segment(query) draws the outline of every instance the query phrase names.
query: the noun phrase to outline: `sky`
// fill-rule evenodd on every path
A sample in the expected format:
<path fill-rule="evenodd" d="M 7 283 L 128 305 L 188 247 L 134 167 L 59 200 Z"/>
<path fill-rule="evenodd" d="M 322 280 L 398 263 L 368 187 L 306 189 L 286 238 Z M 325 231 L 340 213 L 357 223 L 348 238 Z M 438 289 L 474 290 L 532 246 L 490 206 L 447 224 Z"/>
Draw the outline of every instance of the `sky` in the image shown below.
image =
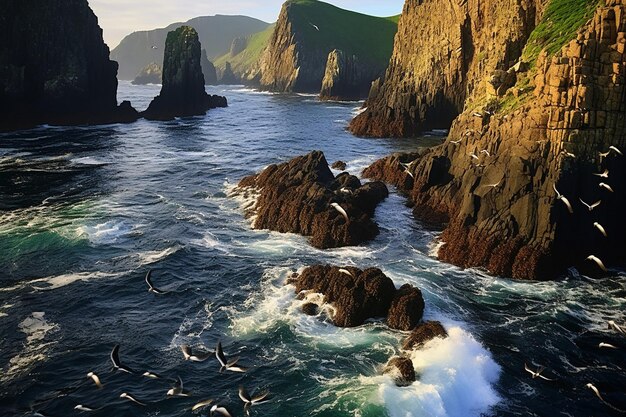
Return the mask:
<path fill-rule="evenodd" d="M 138 30 L 147 30 L 163 27 L 175 22 L 185 21 L 194 17 L 221 14 L 251 16 L 271 23 L 277 19 L 283 0 L 131 0 L 89 0 L 89 4 L 94 11 L 104 32 L 105 41 L 111 49 L 115 48 L 124 36 Z M 379 16 L 390 16 L 400 14 L 405 0 L 326 0 L 326 2 L 342 8 Z"/>

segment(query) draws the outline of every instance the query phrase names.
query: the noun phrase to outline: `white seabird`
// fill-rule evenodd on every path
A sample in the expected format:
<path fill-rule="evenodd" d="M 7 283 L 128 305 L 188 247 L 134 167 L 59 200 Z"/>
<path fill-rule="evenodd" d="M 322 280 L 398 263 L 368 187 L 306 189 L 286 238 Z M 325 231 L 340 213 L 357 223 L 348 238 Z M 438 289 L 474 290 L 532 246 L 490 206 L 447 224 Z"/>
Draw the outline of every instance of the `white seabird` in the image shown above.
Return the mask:
<path fill-rule="evenodd" d="M 121 395 L 120 393 L 120 398 L 124 398 L 141 406 L 146 406 L 146 404 L 138 400 L 131 395 L 127 393 L 122 393 Z"/>
<path fill-rule="evenodd" d="M 604 183 L 600 183 L 599 186 L 600 188 L 604 188 L 610 192 L 613 193 L 614 191 L 610 185 Z"/>
<path fill-rule="evenodd" d="M 132 374 L 136 373 L 135 372 L 129 368 L 121 364 L 119 357 L 119 351 L 120 345 L 118 344 L 116 345 L 115 345 L 110 355 L 111 360 L 115 369 Z"/>
<path fill-rule="evenodd" d="M 100 380 L 98 376 L 93 372 L 89 372 L 87 375 L 87 377 L 92 379 L 95 384 L 98 388 L 103 388 L 103 385 Z"/>
<path fill-rule="evenodd" d="M 600 223 L 594 221 L 593 226 L 601 232 L 604 236 L 604 237 L 608 237 L 607 233 L 604 228 Z"/>
<path fill-rule="evenodd" d="M 609 176 L 609 171 L 610 170 L 606 169 L 601 173 L 595 173 L 592 175 L 597 176 L 603 178 L 608 178 Z"/>
<path fill-rule="evenodd" d="M 165 294 L 166 292 L 159 289 L 154 286 L 151 279 L 152 270 L 149 270 L 146 275 L 145 277 L 145 281 L 149 287 L 148 291 L 155 294 Z"/>
<path fill-rule="evenodd" d="M 592 211 L 596 208 L 601 204 L 601 200 L 598 201 L 590 205 L 588 204 L 580 198 L 579 197 L 580 202 L 587 207 L 589 211 Z"/>
<path fill-rule="evenodd" d="M 567 198 L 561 194 L 559 192 L 556 188 L 555 184 L 553 184 L 553 188 L 557 195 L 557 200 L 559 200 L 563 202 L 566 206 L 570 214 L 573 214 L 573 209 L 571 204 Z"/>
<path fill-rule="evenodd" d="M 173 387 L 172 388 L 168 390 L 166 395 L 169 397 L 175 396 L 182 397 L 188 397 L 192 394 L 188 391 L 185 391 L 184 388 L 182 378 L 181 380 L 180 375 L 175 382 Z"/>
<path fill-rule="evenodd" d="M 346 211 L 337 203 L 331 203 L 330 205 L 338 212 L 343 216 L 346 221 L 346 223 L 349 223 L 350 221 L 349 217 Z"/>
<path fill-rule="evenodd" d="M 242 373 L 246 372 L 246 370 L 236 365 L 239 359 L 240 358 L 235 358 L 228 361 L 224 353 L 221 345 L 221 341 L 218 341 L 217 346 L 215 351 L 215 355 L 221 366 L 220 369 L 220 373 L 225 370 L 228 370 L 234 372 L 238 372 Z"/>
<path fill-rule="evenodd" d="M 586 258 L 586 259 L 590 261 L 592 261 L 598 265 L 603 271 L 608 272 L 607 268 L 605 266 L 601 260 L 597 256 L 591 255 Z"/>
<path fill-rule="evenodd" d="M 341 269 L 338 270 L 338 272 L 348 275 L 352 277 L 353 277 L 353 275 L 349 270 L 341 268 Z"/>
<path fill-rule="evenodd" d="M 185 360 L 189 360 L 193 362 L 202 362 L 207 360 L 215 352 L 210 351 L 202 353 L 193 353 L 191 347 L 186 344 L 181 345 L 181 350 L 183 354 Z"/>
<path fill-rule="evenodd" d="M 269 394 L 269 391 L 266 391 L 263 393 L 252 398 L 247 391 L 243 386 L 240 386 L 238 392 L 240 398 L 244 403 L 244 409 L 247 415 L 249 414 L 250 407 L 268 402 L 269 400 L 266 399 Z"/>
<path fill-rule="evenodd" d="M 623 154 L 618 148 L 614 146 L 610 146 L 609 149 L 610 151 L 614 151 L 616 153 L 621 156 L 623 156 Z"/>
<path fill-rule="evenodd" d="M 617 349 L 619 348 L 611 344 L 603 342 L 600 342 L 598 346 L 600 348 L 604 348 Z"/>
<path fill-rule="evenodd" d="M 210 410 L 210 416 L 212 416 L 216 413 L 222 414 L 223 416 L 228 417 L 232 417 L 228 410 L 224 407 L 216 405 L 213 405 Z"/>
<path fill-rule="evenodd" d="M 212 399 L 208 399 L 199 402 L 193 406 L 191 410 L 194 411 L 200 408 L 206 407 L 207 406 L 213 403 L 213 401 Z"/>
<path fill-rule="evenodd" d="M 526 371 L 530 373 L 532 375 L 532 379 L 539 378 L 543 379 L 547 381 L 554 381 L 554 379 L 550 379 L 540 374 L 545 370 L 545 367 L 541 366 L 538 370 L 534 371 L 529 368 L 526 363 L 525 363 L 524 367 Z"/>

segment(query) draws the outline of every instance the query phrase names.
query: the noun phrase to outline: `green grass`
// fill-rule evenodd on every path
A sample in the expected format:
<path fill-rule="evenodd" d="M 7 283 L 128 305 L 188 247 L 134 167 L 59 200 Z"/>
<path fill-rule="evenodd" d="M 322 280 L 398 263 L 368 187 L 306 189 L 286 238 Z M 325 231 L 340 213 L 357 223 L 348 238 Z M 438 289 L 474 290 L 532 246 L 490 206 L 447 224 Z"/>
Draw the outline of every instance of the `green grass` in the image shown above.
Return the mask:
<path fill-rule="evenodd" d="M 275 24 L 271 24 L 268 28 L 261 32 L 251 35 L 247 39 L 247 45 L 244 51 L 241 52 L 235 56 L 232 56 L 228 53 L 216 59 L 214 65 L 219 68 L 223 68 L 227 62 L 230 62 L 233 70 L 238 73 L 244 72 L 252 67 L 259 59 L 263 51 L 267 46 L 275 28 Z"/>
<path fill-rule="evenodd" d="M 393 51 L 393 41 L 400 15 L 385 17 L 375 17 L 342 9 L 320 1 L 312 0 L 291 0 L 287 2 L 289 9 L 289 16 L 298 40 L 307 48 L 323 50 L 329 52 L 335 49 L 340 49 L 347 54 L 355 54 L 363 61 L 386 67 Z M 234 56 L 227 54 L 216 59 L 214 63 L 218 68 L 223 68 L 226 62 L 230 62 L 235 73 L 242 73 L 254 66 L 269 42 L 276 25 L 272 25 L 262 32 L 249 36 L 248 45 L 244 51 Z M 313 25 L 317 26 L 320 30 L 314 29 Z"/>
<path fill-rule="evenodd" d="M 550 56 L 558 52 L 565 44 L 574 39 L 579 28 L 583 25 L 591 18 L 599 3 L 599 0 L 551 0 L 548 5 L 544 15 L 541 21 L 531 34 L 525 48 L 522 56 L 524 60 L 534 66 L 541 51 L 545 49 Z"/>

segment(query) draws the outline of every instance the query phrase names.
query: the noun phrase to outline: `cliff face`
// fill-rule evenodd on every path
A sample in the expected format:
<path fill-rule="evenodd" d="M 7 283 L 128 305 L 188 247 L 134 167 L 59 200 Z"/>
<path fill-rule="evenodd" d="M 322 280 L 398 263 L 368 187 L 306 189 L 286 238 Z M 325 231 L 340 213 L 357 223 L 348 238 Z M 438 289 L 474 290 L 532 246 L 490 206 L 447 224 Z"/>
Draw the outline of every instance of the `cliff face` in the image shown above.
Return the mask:
<path fill-rule="evenodd" d="M 259 67 L 261 88 L 283 92 L 311 92 L 318 93 L 321 89 L 329 53 L 336 49 L 343 51 L 346 56 L 358 56 L 362 84 L 368 85 L 383 74 L 389 60 L 394 35 L 397 27 L 393 19 L 371 17 L 343 10 L 322 2 L 309 0 L 290 0 L 284 4 L 269 43 L 260 60 Z"/>
<path fill-rule="evenodd" d="M 239 84 L 240 81 L 233 71 L 230 63 L 226 62 L 224 67 L 221 72 L 218 83 L 222 85 L 232 85 Z"/>
<path fill-rule="evenodd" d="M 155 63 L 151 63 L 138 74 L 132 82 L 132 84 L 137 85 L 156 84 L 160 84 L 162 80 L 162 70 L 160 66 Z"/>
<path fill-rule="evenodd" d="M 521 105 L 511 111 L 481 112 L 468 108 L 454 121 L 447 142 L 421 155 L 394 156 L 379 161 L 365 172 L 371 177 L 387 179 L 409 193 L 417 217 L 439 223 L 448 223 L 440 239 L 445 243 L 439 252 L 440 259 L 466 267 L 485 267 L 496 274 L 526 279 L 550 278 L 572 265 L 589 274 L 602 273 L 602 269 L 587 256 L 596 255 L 607 265 L 623 265 L 626 242 L 623 238 L 626 228 L 621 209 L 626 202 L 626 159 L 619 154 L 626 149 L 625 51 L 626 47 L 626 8 L 620 0 L 609 0 L 606 6 L 598 7 L 590 22 L 584 25 L 569 43 L 553 56 L 542 53 L 537 60 L 533 91 Z M 400 163 L 411 163 L 408 174 Z M 596 208 L 588 208 L 582 201 L 590 205 L 601 202 Z"/>
<path fill-rule="evenodd" d="M 0 129 L 27 127 L 42 123 L 61 124 L 104 123 L 119 121 L 132 121 L 137 119 L 136 113 L 127 102 L 119 109 L 117 105 L 117 63 L 109 59 L 109 50 L 104 42 L 97 18 L 89 7 L 87 0 L 51 0 L 43 2 L 32 0 L 17 1 L 1 0 L 0 31 L 0 103 L 3 110 L 0 121 Z M 63 22 L 72 21 L 71 26 Z"/>
<path fill-rule="evenodd" d="M 201 47 L 196 30 L 188 26 L 183 26 L 169 33 L 166 42 L 161 93 L 150 104 L 148 108 L 143 114 L 147 119 L 167 120 L 180 116 L 204 115 L 209 108 L 226 107 L 226 99 L 218 96 L 208 96 L 205 90 L 205 83 L 201 65 Z"/>
<path fill-rule="evenodd" d="M 208 60 L 206 50 L 202 48 L 201 55 L 201 67 L 204 77 L 205 85 L 217 85 L 217 74 L 216 69 L 212 62 Z"/>
<path fill-rule="evenodd" d="M 367 110 L 354 119 L 349 129 L 357 135 L 383 137 L 405 137 L 416 136 L 420 131 L 436 128 L 447 129 L 456 116 L 463 110 L 466 100 L 483 93 L 486 87 L 484 79 L 488 72 L 498 69 L 505 70 L 514 65 L 521 54 L 546 0 L 495 0 L 487 1 L 473 0 L 448 2 L 440 0 L 406 0 L 399 23 L 392 56 L 380 91 L 376 98 L 368 103 Z"/>

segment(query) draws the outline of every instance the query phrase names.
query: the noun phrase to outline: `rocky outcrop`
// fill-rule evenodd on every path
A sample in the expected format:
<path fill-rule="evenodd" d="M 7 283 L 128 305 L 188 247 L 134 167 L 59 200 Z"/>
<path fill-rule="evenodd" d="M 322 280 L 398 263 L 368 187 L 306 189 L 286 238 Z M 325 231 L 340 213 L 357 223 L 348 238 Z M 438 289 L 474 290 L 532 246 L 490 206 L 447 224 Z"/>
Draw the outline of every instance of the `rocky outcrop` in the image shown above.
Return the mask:
<path fill-rule="evenodd" d="M 347 173 L 343 173 L 334 177 L 322 152 L 316 151 L 309 154 L 295 158 L 288 162 L 269 166 L 259 174 L 245 178 L 239 183 L 238 193 L 258 193 L 258 198 L 254 207 L 247 215 L 255 218 L 254 227 L 258 229 L 268 229 L 284 233 L 297 233 L 309 237 L 312 245 L 319 248 L 326 248 L 357 245 L 372 239 L 378 234 L 378 227 L 372 219 L 376 206 L 388 196 L 388 190 L 382 182 L 372 182 L 362 185 L 358 178 Z"/>
<path fill-rule="evenodd" d="M 413 364 L 410 358 L 406 357 L 396 356 L 391 358 L 384 368 L 383 373 L 389 375 L 393 378 L 396 385 L 400 387 L 408 386 L 417 380 Z"/>
<path fill-rule="evenodd" d="M 528 38 L 534 28 L 546 0 L 496 0 L 486 1 L 472 0 L 451 2 L 438 0 L 407 0 L 399 22 L 393 53 L 387 69 L 384 82 L 375 98 L 369 101 L 367 110 L 356 117 L 350 125 L 351 131 L 360 136 L 393 137 L 410 137 L 418 135 L 421 131 L 433 129 L 448 129 L 453 120 L 463 111 L 466 101 L 484 93 L 486 74 L 493 69 L 505 70 L 514 65 L 520 56 Z"/>
<path fill-rule="evenodd" d="M 377 163 L 367 172 L 371 178 L 391 180 L 410 196 L 416 217 L 446 224 L 441 240 L 445 243 L 439 251 L 440 259 L 465 267 L 484 267 L 494 274 L 526 279 L 544 279 L 554 277 L 572 265 L 589 274 L 603 273 L 595 262 L 586 259 L 592 254 L 599 257 L 606 265 L 623 265 L 626 242 L 623 238 L 626 228 L 619 210 L 626 202 L 626 160 L 618 153 L 626 148 L 624 84 L 624 56 L 626 41 L 626 7 L 619 1 L 609 0 L 606 6 L 599 6 L 594 15 L 560 51 L 551 56 L 544 52 L 537 61 L 533 89 L 516 109 L 489 112 L 468 108 L 453 122 L 447 142 L 418 156 L 393 156 Z M 406 168 L 398 163 L 415 160 L 409 167 L 412 177 L 407 179 Z M 601 200 L 600 205 L 591 211 L 580 200 L 590 204 Z M 572 208 L 572 213 L 559 195 L 563 195 Z M 606 170 L 609 178 L 597 176 Z"/>
<path fill-rule="evenodd" d="M 224 67 L 221 71 L 218 83 L 221 85 L 235 85 L 240 83 L 239 79 L 234 73 L 231 66 L 230 62 L 226 62 Z"/>
<path fill-rule="evenodd" d="M 372 80 L 371 75 L 364 77 L 357 55 L 346 56 L 342 51 L 335 49 L 328 56 L 325 73 L 322 83 L 320 94 L 320 99 L 325 100 L 356 100 L 367 97 L 371 86 Z"/>
<path fill-rule="evenodd" d="M 419 349 L 432 339 L 439 338 L 445 338 L 448 336 L 447 332 L 440 322 L 436 321 L 427 321 L 416 326 L 408 337 L 404 340 L 402 348 L 405 350 Z"/>
<path fill-rule="evenodd" d="M 157 84 L 161 84 L 162 78 L 162 70 L 160 66 L 155 63 L 151 63 L 140 72 L 135 78 L 132 82 L 132 84 L 137 85 Z"/>
<path fill-rule="evenodd" d="M 239 37 L 234 39 L 231 45 L 230 50 L 229 52 L 231 56 L 235 56 L 242 52 L 246 49 L 248 43 L 248 39 L 245 37 Z"/>
<path fill-rule="evenodd" d="M 324 302 L 332 305 L 334 312 L 332 320 L 335 325 L 341 327 L 353 327 L 361 325 L 369 318 L 385 317 L 394 296 L 396 289 L 392 281 L 376 268 L 362 270 L 352 267 L 341 268 L 324 265 L 316 265 L 304 269 L 295 282 L 296 293 L 307 292 L 320 293 L 324 295 Z"/>
<path fill-rule="evenodd" d="M 307 268 L 296 278 L 291 282 L 295 285 L 297 294 L 318 293 L 324 296 L 323 303 L 332 305 L 332 319 L 335 325 L 342 327 L 354 327 L 363 324 L 367 319 L 386 317 L 388 326 L 400 330 L 410 330 L 417 326 L 423 314 L 424 304 L 420 290 L 407 284 L 397 290 L 392 282 L 379 268 L 371 268 L 363 270 L 353 267 L 334 267 L 327 265 L 315 265 Z M 312 307 L 308 305 L 307 310 L 313 311 Z M 412 328 L 407 325 L 413 323 Z"/>
<path fill-rule="evenodd" d="M 337 80 L 334 93 L 336 97 L 366 97 L 371 82 L 383 74 L 389 59 L 394 36 L 397 26 L 393 19 L 377 18 L 343 10 L 319 1 L 289 0 L 283 6 L 268 46 L 260 59 L 260 86 L 264 89 L 282 92 L 298 92 L 319 93 L 326 70 L 326 64 L 332 51 L 341 50 L 348 59 L 337 64 L 342 66 L 328 71 L 346 68 L 348 78 L 343 78 L 343 71 Z M 353 69 L 357 62 L 354 56 L 358 56 L 358 70 Z M 353 85 L 357 85 L 357 91 L 349 90 Z M 332 75 L 328 82 L 332 83 Z"/>
<path fill-rule="evenodd" d="M 204 76 L 204 81 L 205 85 L 218 85 L 217 78 L 217 72 L 215 67 L 211 61 L 207 57 L 206 49 L 202 49 L 201 54 L 201 66 L 202 72 Z"/>
<path fill-rule="evenodd" d="M 331 165 L 332 170 L 333 169 L 339 170 L 341 171 L 345 171 L 347 167 L 347 164 L 344 162 L 340 160 L 336 161 Z"/>
<path fill-rule="evenodd" d="M 424 302 L 421 291 L 409 284 L 405 284 L 399 289 L 395 293 L 387 314 L 387 324 L 392 328 L 405 331 L 409 331 L 419 324 L 422 318 L 424 309 Z"/>
<path fill-rule="evenodd" d="M 87 0 L 52 0 L 44 1 L 26 0 L 22 1 L 0 0 L 0 102 L 0 130 L 9 130 L 32 127 L 43 123 L 59 125 L 92 124 L 135 121 L 138 117 L 137 112 L 127 102 L 118 107 L 116 96 L 117 90 L 117 63 L 109 59 L 109 50 L 103 39 L 97 18 L 89 7 Z M 71 21 L 71 25 L 64 23 Z"/>
<path fill-rule="evenodd" d="M 201 66 L 201 48 L 197 33 L 192 27 L 183 26 L 168 34 L 165 49 L 165 56 L 163 66 L 163 76 L 161 93 L 150 104 L 147 110 L 142 115 L 148 119 L 155 120 L 168 120 L 178 117 L 204 115 L 208 109 L 219 107 L 227 107 L 226 98 L 218 96 L 209 96 L 205 91 L 205 84 Z"/>

